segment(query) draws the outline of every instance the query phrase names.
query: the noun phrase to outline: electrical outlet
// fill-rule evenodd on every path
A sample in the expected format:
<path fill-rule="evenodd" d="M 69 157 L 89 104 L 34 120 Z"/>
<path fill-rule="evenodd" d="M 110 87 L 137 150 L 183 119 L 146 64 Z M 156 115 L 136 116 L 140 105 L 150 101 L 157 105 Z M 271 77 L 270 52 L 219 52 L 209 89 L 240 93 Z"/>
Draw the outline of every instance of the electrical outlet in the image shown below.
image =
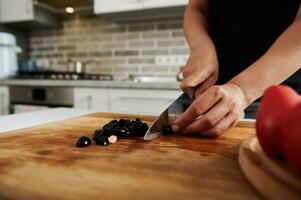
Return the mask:
<path fill-rule="evenodd" d="M 156 56 L 155 61 L 156 65 L 159 66 L 184 66 L 186 63 L 188 58 L 186 57 L 188 56 Z"/>

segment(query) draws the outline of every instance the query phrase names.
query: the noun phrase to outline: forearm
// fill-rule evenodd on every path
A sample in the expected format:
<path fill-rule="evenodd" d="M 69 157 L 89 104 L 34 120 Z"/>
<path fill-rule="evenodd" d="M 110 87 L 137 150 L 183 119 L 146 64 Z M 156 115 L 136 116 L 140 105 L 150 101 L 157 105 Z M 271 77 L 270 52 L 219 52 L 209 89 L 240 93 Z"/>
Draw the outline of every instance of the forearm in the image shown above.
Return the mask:
<path fill-rule="evenodd" d="M 201 4 L 203 5 L 195 5 L 199 3 L 196 3 L 192 0 L 191 0 L 188 5 L 185 12 L 184 21 L 184 32 L 191 51 L 195 48 L 201 47 L 205 49 L 207 49 L 207 51 L 209 55 L 215 52 L 215 48 L 213 43 L 209 35 L 208 18 L 208 14 L 209 10 L 207 1 L 203 1 Z"/>
<path fill-rule="evenodd" d="M 301 19 L 294 22 L 275 42 L 265 54 L 258 60 L 250 66 L 245 70 L 232 79 L 230 82 L 235 84 L 239 86 L 245 94 L 249 104 L 261 96 L 266 88 L 272 85 L 277 85 L 284 81 L 301 67 Z"/>

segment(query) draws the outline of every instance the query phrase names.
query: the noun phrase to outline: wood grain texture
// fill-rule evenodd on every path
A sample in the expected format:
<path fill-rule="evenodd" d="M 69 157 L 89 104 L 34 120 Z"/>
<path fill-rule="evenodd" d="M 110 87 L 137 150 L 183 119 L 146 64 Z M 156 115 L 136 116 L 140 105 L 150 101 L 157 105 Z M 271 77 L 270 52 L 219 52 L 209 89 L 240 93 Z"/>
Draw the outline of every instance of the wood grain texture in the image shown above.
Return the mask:
<path fill-rule="evenodd" d="M 176 136 L 163 136 L 156 140 L 150 141 L 145 141 L 140 138 L 136 138 L 120 140 L 115 144 L 105 147 L 98 146 L 94 144 L 87 148 L 80 149 L 73 146 L 80 135 L 92 135 L 93 131 L 112 119 L 138 117 L 127 115 L 98 113 L 8 133 L 0 136 L 0 199 L 79 199 L 210 199 L 260 199 L 258 195 L 247 182 L 239 168 L 238 159 L 238 148 L 242 141 L 254 135 L 254 128 L 235 127 L 218 139 L 204 139 L 197 137 L 180 135 Z M 155 117 L 147 116 L 138 116 L 149 123 L 153 121 Z"/>
<path fill-rule="evenodd" d="M 254 186 L 266 199 L 275 200 L 281 200 L 286 199 L 293 200 L 297 200 L 301 199 L 301 179 L 299 175 L 293 170 L 290 167 L 284 160 L 274 159 L 269 157 L 265 154 L 260 146 L 256 136 L 242 143 L 239 152 L 239 163 L 243 171 L 247 178 Z"/>

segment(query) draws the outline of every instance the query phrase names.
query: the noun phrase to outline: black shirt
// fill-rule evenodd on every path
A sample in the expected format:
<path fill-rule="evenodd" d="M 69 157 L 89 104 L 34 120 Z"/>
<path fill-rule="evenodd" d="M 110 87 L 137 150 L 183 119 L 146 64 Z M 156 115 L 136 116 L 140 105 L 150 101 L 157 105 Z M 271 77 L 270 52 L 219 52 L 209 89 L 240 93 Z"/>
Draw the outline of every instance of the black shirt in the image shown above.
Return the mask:
<path fill-rule="evenodd" d="M 296 15 L 301 2 L 301 0 L 249 0 L 245 1 L 231 0 L 210 0 L 210 34 L 216 47 L 219 63 L 220 70 L 218 84 L 225 83 L 239 73 L 263 55 L 274 42 L 292 23 Z M 301 89 L 301 71 L 295 74 L 295 78 L 291 77 L 291 82 L 299 82 L 300 87 Z"/>

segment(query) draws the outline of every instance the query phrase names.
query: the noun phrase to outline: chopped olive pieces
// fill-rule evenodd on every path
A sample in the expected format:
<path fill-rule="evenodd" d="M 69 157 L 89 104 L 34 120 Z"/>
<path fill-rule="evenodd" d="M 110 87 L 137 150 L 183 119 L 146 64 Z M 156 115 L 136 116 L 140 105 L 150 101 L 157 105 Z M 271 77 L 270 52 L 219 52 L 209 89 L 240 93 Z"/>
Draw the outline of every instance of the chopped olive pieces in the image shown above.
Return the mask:
<path fill-rule="evenodd" d="M 106 146 L 117 141 L 117 138 L 126 138 L 139 136 L 143 136 L 149 128 L 147 124 L 143 122 L 138 118 L 135 118 L 131 120 L 126 119 L 114 120 L 112 120 L 106 124 L 100 129 L 95 130 L 92 138 L 96 143 L 98 145 Z M 83 147 L 79 144 L 81 146 L 78 146 L 79 141 L 83 137 L 80 137 L 76 145 L 78 147 Z M 91 144 L 91 140 L 87 137 L 83 136 L 84 137 L 90 141 L 88 145 L 87 146 Z"/>
<path fill-rule="evenodd" d="M 89 137 L 85 136 L 81 136 L 78 140 L 76 144 L 76 147 L 80 148 L 89 146 L 91 143 L 91 141 Z"/>
<path fill-rule="evenodd" d="M 110 144 L 109 139 L 108 141 L 108 137 L 102 136 L 98 137 L 97 137 L 95 141 L 97 145 L 99 145 L 106 146 Z"/>
<path fill-rule="evenodd" d="M 169 135 L 174 134 L 174 133 L 170 125 L 167 125 L 163 127 L 162 134 L 165 135 Z"/>

